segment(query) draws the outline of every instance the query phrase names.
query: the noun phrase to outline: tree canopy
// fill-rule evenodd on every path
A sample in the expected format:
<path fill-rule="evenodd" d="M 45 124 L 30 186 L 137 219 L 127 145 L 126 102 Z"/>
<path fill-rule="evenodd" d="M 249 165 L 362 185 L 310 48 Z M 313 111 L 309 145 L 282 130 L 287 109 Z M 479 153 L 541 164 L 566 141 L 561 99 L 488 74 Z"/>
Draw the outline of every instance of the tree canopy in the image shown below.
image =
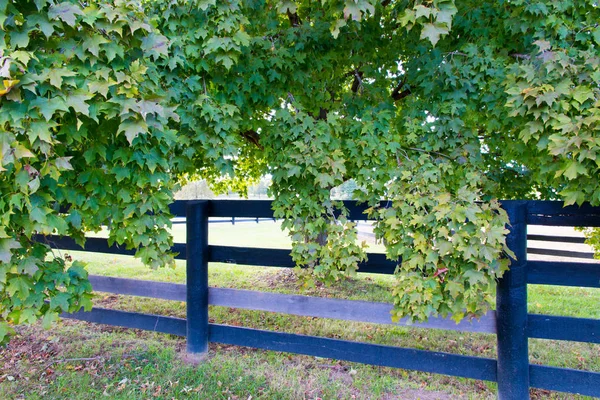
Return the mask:
<path fill-rule="evenodd" d="M 294 239 L 292 254 L 308 284 L 313 278 L 329 282 L 354 273 L 365 254 L 341 202 L 332 200 L 330 190 L 351 180 L 356 183 L 355 199 L 369 204 L 369 216 L 376 221 L 375 234 L 385 242 L 389 258 L 403 260 L 397 267 L 393 318 L 408 316 L 416 320 L 452 313 L 456 320 L 483 314 L 489 307 L 496 279 L 508 268 L 505 241 L 507 217 L 496 199 L 557 198 L 567 203 L 600 203 L 600 187 L 597 178 L 600 161 L 600 12 L 597 1 L 453 0 L 222 0 L 0 0 L 0 190 L 0 341 L 8 335 L 11 324 L 55 320 L 59 312 L 91 307 L 91 290 L 83 264 L 65 259 L 34 237 L 38 234 L 70 235 L 83 244 L 85 232 L 108 226 L 110 242 L 137 249 L 137 255 L 152 268 L 172 264 L 169 205 L 180 182 L 196 178 L 208 179 L 214 189 L 241 191 L 264 175 L 272 176 L 273 207 Z"/>

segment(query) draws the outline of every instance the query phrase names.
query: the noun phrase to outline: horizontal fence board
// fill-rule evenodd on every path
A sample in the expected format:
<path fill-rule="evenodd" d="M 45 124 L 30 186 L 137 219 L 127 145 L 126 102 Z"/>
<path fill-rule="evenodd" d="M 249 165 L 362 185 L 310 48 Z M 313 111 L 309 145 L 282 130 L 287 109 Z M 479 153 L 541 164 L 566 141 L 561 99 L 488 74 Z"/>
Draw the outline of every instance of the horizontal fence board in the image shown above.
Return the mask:
<path fill-rule="evenodd" d="M 290 254 L 290 249 L 247 248 L 242 247 L 209 245 L 209 262 L 216 262 L 260 266 L 271 266 L 276 267 L 291 268 L 295 266 Z"/>
<path fill-rule="evenodd" d="M 106 253 L 128 255 L 135 255 L 135 249 L 128 250 L 123 246 L 113 245 L 109 247 L 107 238 L 87 238 L 84 248 L 82 247 L 75 242 L 75 240 L 69 237 L 63 237 L 51 235 L 52 236 L 35 235 L 34 240 L 38 242 L 47 244 L 53 248 L 65 250 L 87 251 L 92 252 Z"/>
<path fill-rule="evenodd" d="M 271 207 L 272 200 L 207 200 L 209 203 L 209 217 L 234 217 L 257 218 L 274 218 L 274 213 Z M 348 212 L 348 218 L 352 220 L 367 220 L 367 216 L 365 212 L 369 205 L 359 203 L 355 201 L 342 201 Z M 173 202 L 170 206 L 170 212 L 176 217 L 185 217 L 187 204 L 195 200 L 182 200 Z M 387 207 L 390 203 L 386 201 L 381 201 L 381 207 Z"/>
<path fill-rule="evenodd" d="M 408 369 L 490 381 L 496 381 L 496 360 L 490 359 L 411 349 L 347 341 L 325 338 L 220 325 L 209 324 L 209 341 L 218 343 L 300 354 L 380 366 Z"/>
<path fill-rule="evenodd" d="M 528 213 L 528 224 L 535 225 L 560 226 L 581 226 L 600 227 L 600 207 L 592 207 L 587 203 L 580 206 L 571 206 L 563 207 L 563 202 L 559 201 L 527 201 Z"/>
<path fill-rule="evenodd" d="M 533 284 L 543 284 L 563 286 L 592 287 L 600 287 L 600 264 L 544 261 L 528 261 L 527 265 L 528 269 L 528 283 Z"/>
<path fill-rule="evenodd" d="M 209 288 L 209 303 L 213 305 L 305 316 L 323 318 L 327 318 L 368 323 L 401 325 L 409 325 L 408 320 L 404 318 L 397 323 L 392 322 L 390 312 L 393 308 L 392 304 L 383 303 L 293 295 L 260 292 L 247 290 L 216 288 Z M 413 323 L 413 327 L 475 332 L 496 333 L 496 323 L 494 313 L 489 313 L 478 321 L 469 322 L 464 320 L 458 324 L 451 319 L 437 318 L 431 318 L 425 323 Z"/>
<path fill-rule="evenodd" d="M 581 206 L 571 206 L 563 207 L 563 201 L 527 201 L 528 211 L 528 223 L 535 225 L 574 226 L 600 226 L 600 207 L 593 207 L 586 203 Z M 209 211 L 210 217 L 235 217 L 258 218 L 274 218 L 270 200 L 206 200 L 210 203 Z M 349 219 L 358 220 L 366 220 L 364 212 L 369 206 L 352 201 L 343 201 L 344 206 L 349 210 Z M 195 200 L 180 200 L 170 204 L 170 212 L 177 217 L 185 217 L 187 204 Z M 383 207 L 390 205 L 389 201 L 383 201 L 379 204 Z M 507 200 L 500 203 L 508 203 Z"/>
<path fill-rule="evenodd" d="M 530 365 L 530 386 L 537 388 L 591 396 L 597 397 L 600 396 L 600 373 L 538 365 Z"/>
<path fill-rule="evenodd" d="M 209 261 L 245 265 L 282 267 L 292 269 L 295 265 L 291 257 L 289 249 L 247 248 L 243 247 L 210 245 L 209 250 Z M 115 244 L 109 247 L 107 238 L 88 238 L 84 247 L 79 246 L 74 240 L 68 237 L 50 236 L 37 235 L 36 240 L 50 245 L 51 247 L 61 249 L 125 255 L 134 255 L 136 250 L 129 250 Z M 374 253 L 369 253 L 367 262 L 359 263 L 359 273 L 393 274 L 396 268 L 397 262 L 388 260 L 384 254 Z M 175 259 L 186 259 L 186 244 L 177 243 L 170 249 L 176 253 Z"/>
<path fill-rule="evenodd" d="M 369 207 L 369 206 L 363 203 L 359 203 L 355 201 L 347 201 L 347 200 L 342 202 L 348 211 L 348 219 L 353 220 L 367 220 L 368 218 L 365 212 Z M 385 201 L 380 202 L 380 207 L 386 208 L 391 206 L 391 202 Z"/>
<path fill-rule="evenodd" d="M 171 214 L 175 217 L 186 217 L 187 213 L 186 215 L 187 204 L 194 200 L 177 200 L 175 201 L 169 205 L 169 210 Z"/>
<path fill-rule="evenodd" d="M 563 207 L 563 201 L 527 201 L 528 211 L 528 223 L 534 225 L 575 226 L 600 226 L 600 207 L 593 207 L 586 203 L 581 206 L 571 206 Z M 207 200 L 209 204 L 209 213 L 211 217 L 235 217 L 258 218 L 274 218 L 273 211 L 271 207 L 272 200 Z M 355 201 L 343 201 L 344 206 L 349 210 L 349 219 L 356 220 L 365 220 L 366 216 L 364 213 L 368 206 L 364 204 L 360 204 Z M 185 217 L 187 204 L 196 200 L 177 200 L 169 205 L 170 213 L 175 217 Z M 391 203 L 387 201 L 381 201 L 380 206 L 385 208 Z M 507 203 L 510 201 L 503 201 L 500 203 Z"/>
<path fill-rule="evenodd" d="M 186 320 L 178 318 L 161 316 L 114 310 L 99 308 L 93 308 L 90 312 L 81 311 L 73 313 L 65 313 L 61 314 L 62 318 L 79 320 L 83 321 L 122 327 L 131 328 L 164 333 L 182 336 L 186 336 Z"/>
<path fill-rule="evenodd" d="M 209 201 L 209 217 L 235 217 L 258 218 L 274 218 L 274 213 L 271 207 L 272 201 L 270 200 L 218 200 L 214 201 Z"/>
<path fill-rule="evenodd" d="M 125 246 L 120 246 L 116 244 L 109 246 L 107 238 L 86 238 L 85 246 L 83 247 L 79 246 L 71 237 L 63 237 L 52 235 L 49 236 L 39 235 L 34 236 L 34 240 L 38 242 L 47 244 L 56 249 L 81 251 L 125 255 L 135 255 L 136 249 L 126 249 Z M 177 259 L 185 259 L 186 255 L 186 244 L 175 244 L 170 250 L 178 254 L 174 257 Z"/>
<path fill-rule="evenodd" d="M 584 244 L 586 239 L 584 237 L 562 236 L 550 236 L 538 234 L 528 234 L 527 239 L 531 241 L 557 242 L 563 243 L 567 243 Z"/>
<path fill-rule="evenodd" d="M 228 263 L 244 265 L 265 266 L 288 268 L 293 268 L 295 265 L 290 254 L 291 249 L 248 248 L 231 246 L 221 246 L 211 245 L 209 248 L 209 261 L 214 262 Z M 387 259 L 385 254 L 375 253 L 368 253 L 368 262 L 360 263 L 358 272 L 363 273 L 393 274 L 398 263 Z"/>
<path fill-rule="evenodd" d="M 246 290 L 219 288 L 209 288 L 209 304 L 219 306 L 280 313 L 295 315 L 370 323 L 383 324 L 391 324 L 401 326 L 409 325 L 407 319 L 403 319 L 396 323 L 391 322 L 390 312 L 392 308 L 391 304 L 372 302 L 270 293 Z M 89 278 L 94 291 L 178 301 L 186 301 L 186 285 L 180 284 L 91 275 Z M 422 328 L 489 333 L 496 333 L 495 317 L 493 313 L 489 313 L 478 321 L 469 322 L 465 320 L 458 324 L 449 319 L 439 318 L 431 318 L 425 323 L 415 323 L 410 326 Z"/>
<path fill-rule="evenodd" d="M 224 246 L 210 245 L 209 250 L 209 261 L 244 265 L 267 266 L 290 268 L 296 267 L 288 249 L 249 248 L 232 246 Z M 129 250 L 115 244 L 109 247 L 107 238 L 88 238 L 83 248 L 69 237 L 47 236 L 37 235 L 36 240 L 40 242 L 49 244 L 53 248 L 61 249 L 125 255 L 135 255 L 135 250 Z M 359 272 L 386 274 L 393 274 L 397 263 L 386 259 L 385 254 L 370 253 L 368 261 L 359 265 Z M 170 250 L 176 253 L 175 259 L 186 259 L 186 244 L 176 243 Z"/>
<path fill-rule="evenodd" d="M 359 267 L 358 272 L 363 273 L 390 274 L 394 274 L 396 268 L 400 261 L 395 261 L 387 259 L 386 254 L 374 253 L 368 253 L 368 260 L 365 262 L 359 263 Z"/>
<path fill-rule="evenodd" d="M 593 343 L 600 343 L 600 319 L 595 319 L 577 318 L 571 317 L 529 314 L 528 319 L 528 336 L 532 338 L 564 340 Z"/>
<path fill-rule="evenodd" d="M 273 218 L 274 214 L 271 206 L 272 200 L 214 200 L 210 201 L 209 214 L 212 217 L 237 217 L 260 218 Z M 366 220 L 367 217 L 364 212 L 369 207 L 364 204 L 360 204 L 355 201 L 343 201 L 344 206 L 348 209 L 348 218 L 352 220 Z M 382 202 L 381 205 L 385 207 L 389 202 Z"/>
<path fill-rule="evenodd" d="M 553 256 L 574 258 L 589 259 L 594 259 L 594 253 L 588 252 L 583 252 L 564 250 L 551 249 L 537 248 L 531 248 L 527 247 L 527 253 L 530 254 L 544 255 Z"/>
<path fill-rule="evenodd" d="M 90 275 L 89 279 L 94 291 L 104 292 L 125 295 L 137 296 L 178 301 L 186 301 L 186 284 L 180 284 L 142 280 L 101 276 L 94 275 Z"/>

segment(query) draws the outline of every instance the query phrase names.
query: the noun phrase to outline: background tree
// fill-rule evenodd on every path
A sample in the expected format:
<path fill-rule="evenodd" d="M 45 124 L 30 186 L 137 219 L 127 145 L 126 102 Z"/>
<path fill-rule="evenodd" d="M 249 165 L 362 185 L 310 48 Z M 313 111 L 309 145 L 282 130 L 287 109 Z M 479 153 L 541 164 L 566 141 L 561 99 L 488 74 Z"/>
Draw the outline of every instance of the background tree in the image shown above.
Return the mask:
<path fill-rule="evenodd" d="M 496 279 L 507 269 L 505 239 L 507 218 L 496 198 L 563 198 L 568 205 L 585 201 L 600 204 L 599 166 L 600 76 L 600 12 L 595 1 L 488 1 L 264 0 L 94 1 L 0 0 L 0 71 L 4 88 L 0 93 L 0 134 L 2 139 L 0 219 L 0 338 L 8 332 L 9 324 L 56 318 L 58 312 L 90 305 L 85 269 L 58 256 L 47 257 L 50 248 L 35 241 L 34 235 L 56 233 L 84 240 L 84 232 L 109 226 L 110 240 L 136 249 L 143 261 L 155 267 L 171 263 L 168 206 L 179 179 L 206 178 L 216 191 L 244 189 L 265 174 L 271 174 L 275 212 L 294 239 L 292 254 L 307 279 L 333 280 L 356 271 L 358 261 L 366 257 L 342 203 L 331 199 L 331 189 L 352 180 L 356 183 L 355 199 L 369 203 L 369 215 L 377 221 L 375 233 L 386 242 L 388 257 L 399 260 L 393 318 L 454 314 L 455 319 L 481 315 L 489 306 Z"/>

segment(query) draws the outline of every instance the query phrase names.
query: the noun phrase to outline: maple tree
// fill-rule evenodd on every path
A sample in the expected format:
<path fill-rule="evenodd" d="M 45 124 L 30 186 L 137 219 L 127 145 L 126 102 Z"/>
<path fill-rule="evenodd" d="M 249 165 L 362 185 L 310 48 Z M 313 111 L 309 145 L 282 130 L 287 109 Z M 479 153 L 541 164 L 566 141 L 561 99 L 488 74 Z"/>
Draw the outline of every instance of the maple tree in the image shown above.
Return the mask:
<path fill-rule="evenodd" d="M 600 79 L 600 12 L 595 1 L 529 1 L 259 0 L 95 0 L 0 0 L 0 172 L 0 340 L 5 340 L 12 324 L 42 320 L 49 325 L 61 312 L 91 307 L 91 290 L 83 264 L 65 260 L 34 235 L 69 235 L 83 244 L 86 232 L 108 226 L 110 242 L 137 249 L 137 255 L 152 268 L 172 264 L 169 205 L 180 182 L 196 178 L 207 179 L 215 190 L 241 191 L 264 175 L 272 176 L 273 208 L 294 241 L 292 254 L 307 284 L 313 279 L 331 282 L 356 272 L 358 262 L 367 257 L 342 202 L 331 200 L 332 189 L 352 180 L 356 186 L 354 198 L 368 204 L 376 235 L 385 242 L 389 258 L 403 260 L 397 267 L 393 318 L 425 319 L 432 315 L 479 316 L 489 308 L 496 280 L 508 267 L 505 242 L 507 217 L 496 198 L 561 198 L 568 204 L 587 202 L 600 205 L 599 165 Z"/>

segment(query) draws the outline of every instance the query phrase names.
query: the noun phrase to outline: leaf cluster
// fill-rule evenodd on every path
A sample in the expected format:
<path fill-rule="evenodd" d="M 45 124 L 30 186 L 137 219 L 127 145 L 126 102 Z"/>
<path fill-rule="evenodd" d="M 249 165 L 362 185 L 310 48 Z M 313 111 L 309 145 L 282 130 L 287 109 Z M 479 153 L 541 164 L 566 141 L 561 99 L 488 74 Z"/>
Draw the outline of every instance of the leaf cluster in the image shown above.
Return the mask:
<path fill-rule="evenodd" d="M 332 189 L 353 181 L 355 199 L 369 204 L 377 235 L 386 245 L 388 257 L 398 261 L 394 319 L 408 316 L 416 320 L 451 314 L 457 319 L 481 315 L 489 306 L 495 281 L 508 267 L 505 239 L 507 219 L 496 198 L 559 198 L 570 204 L 588 201 L 600 205 L 599 167 L 600 75 L 600 11 L 595 3 L 587 1 L 363 0 L 147 0 L 101 0 L 82 3 L 74 0 L 0 0 L 0 221 L 0 338 L 6 334 L 8 325 L 43 317 L 52 320 L 58 311 L 88 305 L 89 290 L 82 272 L 73 281 L 68 272 L 80 266 L 49 255 L 49 247 L 36 241 L 37 235 L 69 235 L 82 243 L 86 232 L 108 227 L 110 242 L 137 249 L 137 255 L 153 267 L 171 264 L 168 206 L 179 184 L 197 178 L 206 179 L 216 192 L 234 190 L 242 193 L 262 176 L 271 175 L 275 212 L 294 239 L 292 255 L 308 285 L 316 279 L 332 283 L 355 272 L 365 253 L 342 203 L 332 200 Z M 51 274 L 63 275 L 52 288 Z"/>

